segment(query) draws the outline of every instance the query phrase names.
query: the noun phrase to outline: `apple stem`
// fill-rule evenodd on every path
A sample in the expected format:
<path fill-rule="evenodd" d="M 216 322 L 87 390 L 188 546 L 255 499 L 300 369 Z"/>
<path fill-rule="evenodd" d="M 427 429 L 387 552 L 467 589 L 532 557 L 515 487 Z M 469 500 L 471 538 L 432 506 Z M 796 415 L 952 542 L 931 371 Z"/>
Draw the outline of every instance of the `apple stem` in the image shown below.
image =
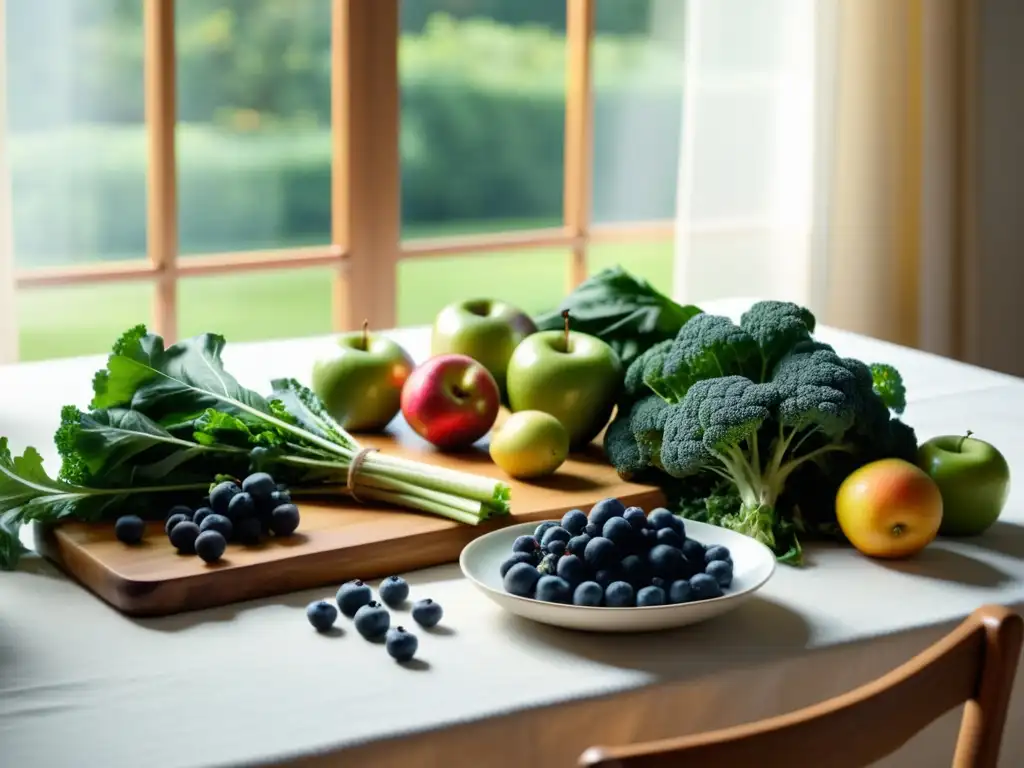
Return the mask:
<path fill-rule="evenodd" d="M 369 324 L 367 319 L 364 319 L 362 326 L 362 348 L 364 351 L 368 349 L 368 326 Z"/>
<path fill-rule="evenodd" d="M 962 453 L 962 447 L 964 442 L 970 437 L 974 434 L 971 430 L 967 430 L 965 435 L 962 437 L 960 439 L 957 446 L 957 451 Z"/>
<path fill-rule="evenodd" d="M 568 309 L 561 312 L 564 320 L 564 338 L 565 350 L 568 354 L 570 350 L 570 313 Z"/>

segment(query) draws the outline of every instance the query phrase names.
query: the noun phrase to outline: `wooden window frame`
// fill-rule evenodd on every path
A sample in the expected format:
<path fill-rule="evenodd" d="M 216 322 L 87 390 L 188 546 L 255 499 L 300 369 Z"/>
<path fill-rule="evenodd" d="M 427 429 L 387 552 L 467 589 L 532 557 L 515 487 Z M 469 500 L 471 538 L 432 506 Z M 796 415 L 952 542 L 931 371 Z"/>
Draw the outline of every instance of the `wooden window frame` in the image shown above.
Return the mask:
<path fill-rule="evenodd" d="M 354 329 L 366 319 L 375 327 L 386 328 L 396 325 L 396 273 L 400 259 L 518 251 L 556 247 L 567 249 L 566 281 L 569 290 L 586 278 L 589 246 L 606 242 L 669 240 L 675 235 L 673 221 L 658 221 L 595 227 L 591 221 L 593 126 L 592 46 L 596 0 L 567 0 L 567 63 L 563 226 L 548 229 L 421 239 L 402 240 L 400 214 L 398 25 L 400 0 L 332 0 L 331 42 L 332 187 L 332 229 L 330 243 L 314 247 L 192 255 L 179 260 L 175 138 L 176 112 L 174 0 L 144 0 L 145 116 L 148 141 L 147 260 L 41 268 L 15 269 L 9 241 L 9 207 L 0 193 L 0 362 L 16 359 L 14 312 L 2 294 L 6 290 L 143 280 L 153 284 L 153 328 L 171 342 L 178 338 L 178 280 L 183 277 L 320 266 L 335 266 L 332 324 L 335 331 Z"/>

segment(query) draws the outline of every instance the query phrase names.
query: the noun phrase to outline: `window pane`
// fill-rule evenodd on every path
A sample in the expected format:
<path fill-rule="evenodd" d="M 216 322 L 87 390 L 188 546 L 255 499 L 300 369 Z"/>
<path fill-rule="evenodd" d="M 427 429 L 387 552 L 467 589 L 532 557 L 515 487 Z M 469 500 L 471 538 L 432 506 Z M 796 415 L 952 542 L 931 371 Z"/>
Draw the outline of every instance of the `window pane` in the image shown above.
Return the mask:
<path fill-rule="evenodd" d="M 106 353 L 125 330 L 139 323 L 148 324 L 151 316 L 150 307 L 152 288 L 148 281 L 23 290 L 18 294 L 18 311 L 20 338 L 20 359 L 24 361 Z"/>
<path fill-rule="evenodd" d="M 404 237 L 439 236 L 458 233 L 559 226 L 562 220 L 565 89 L 565 0 L 403 0 L 400 44 L 401 118 L 402 224 Z"/>
<path fill-rule="evenodd" d="M 589 250 L 587 266 L 590 275 L 612 266 L 619 265 L 631 273 L 647 280 L 658 290 L 667 295 L 672 296 L 674 241 L 670 240 L 662 242 L 652 241 L 630 243 L 609 243 L 592 245 Z"/>
<path fill-rule="evenodd" d="M 180 335 L 186 337 L 205 332 L 220 333 L 230 342 L 299 337 L 331 332 L 331 296 L 334 271 L 328 268 L 306 268 L 188 278 L 181 280 L 179 289 Z"/>
<path fill-rule="evenodd" d="M 144 135 L 142 5 L 138 0 L 16 0 L 6 3 L 6 44 L 8 117 L 15 258 L 17 265 L 25 267 L 143 257 L 146 249 L 146 159 Z"/>
<path fill-rule="evenodd" d="M 180 246 L 183 254 L 278 248 L 329 242 L 331 194 L 330 87 L 330 0 L 188 0 L 176 3 Z"/>
<path fill-rule="evenodd" d="M 679 0 L 598 0 L 593 58 L 595 99 L 594 110 L 594 165 L 592 183 L 593 219 L 598 222 L 674 219 L 682 116 L 682 52 L 684 3 Z"/>

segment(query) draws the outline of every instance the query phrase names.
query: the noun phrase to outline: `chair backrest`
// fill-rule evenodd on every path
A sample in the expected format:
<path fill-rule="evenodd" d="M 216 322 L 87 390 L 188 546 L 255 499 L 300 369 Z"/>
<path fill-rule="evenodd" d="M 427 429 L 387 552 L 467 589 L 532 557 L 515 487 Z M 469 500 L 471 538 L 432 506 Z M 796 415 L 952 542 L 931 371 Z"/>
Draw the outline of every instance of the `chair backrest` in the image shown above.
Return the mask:
<path fill-rule="evenodd" d="M 1003 606 L 987 605 L 979 608 L 952 632 L 903 665 L 880 678 L 843 695 L 791 713 L 748 724 L 702 734 L 618 747 L 593 747 L 584 752 L 578 764 L 591 768 L 684 768 L 688 766 L 735 768 L 808 765 L 835 768 L 863 768 L 889 755 L 941 715 L 966 702 L 952 765 L 956 768 L 995 768 L 1022 643 L 1023 618 Z"/>

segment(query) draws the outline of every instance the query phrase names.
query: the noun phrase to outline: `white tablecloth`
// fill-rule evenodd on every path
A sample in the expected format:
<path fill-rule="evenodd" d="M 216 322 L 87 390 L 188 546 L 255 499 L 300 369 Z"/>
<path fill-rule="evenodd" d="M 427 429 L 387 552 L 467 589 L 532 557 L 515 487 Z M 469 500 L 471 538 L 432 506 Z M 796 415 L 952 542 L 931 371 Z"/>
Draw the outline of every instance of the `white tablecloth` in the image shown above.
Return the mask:
<path fill-rule="evenodd" d="M 694 732 L 790 710 L 849 689 L 909 658 L 985 601 L 1024 607 L 1024 491 L 1018 482 L 1002 519 L 987 535 L 969 542 L 937 542 L 914 561 L 887 565 L 835 546 L 809 547 L 809 568 L 780 567 L 758 598 L 723 618 L 684 630 L 630 637 L 588 635 L 539 626 L 506 615 L 446 566 L 407 575 L 415 596 L 431 596 L 445 605 L 445 632 L 419 633 L 421 665 L 409 670 L 393 664 L 379 645 L 362 640 L 344 618 L 341 637 L 318 637 L 306 622 L 302 610 L 311 599 L 332 594 L 329 588 L 161 619 L 135 620 L 124 617 L 32 555 L 14 573 L 0 573 L 0 766 L 157 768 L 264 764 L 422 766 L 571 765 L 585 746 Z M 818 333 L 845 354 L 895 363 L 907 381 L 910 403 L 906 416 L 923 437 L 969 429 L 1002 448 L 1017 475 L 1024 470 L 1024 381 L 829 329 Z M 0 367 L 0 434 L 10 436 L 16 448 L 35 444 L 56 470 L 51 438 L 63 402 L 87 403 L 91 374 L 103 361 L 92 358 Z M 306 380 L 311 360 L 329 339 L 228 345 L 225 361 L 244 383 L 261 389 L 270 377 L 288 374 Z M 948 765 L 959 713 L 951 713 L 883 764 L 896 766 Z M 1002 765 L 1024 766 L 1024 704 L 1018 694 L 1012 706 Z M 417 358 L 424 358 L 426 335 L 422 329 L 395 332 Z M 735 315 L 742 306 L 719 302 L 706 308 Z"/>

